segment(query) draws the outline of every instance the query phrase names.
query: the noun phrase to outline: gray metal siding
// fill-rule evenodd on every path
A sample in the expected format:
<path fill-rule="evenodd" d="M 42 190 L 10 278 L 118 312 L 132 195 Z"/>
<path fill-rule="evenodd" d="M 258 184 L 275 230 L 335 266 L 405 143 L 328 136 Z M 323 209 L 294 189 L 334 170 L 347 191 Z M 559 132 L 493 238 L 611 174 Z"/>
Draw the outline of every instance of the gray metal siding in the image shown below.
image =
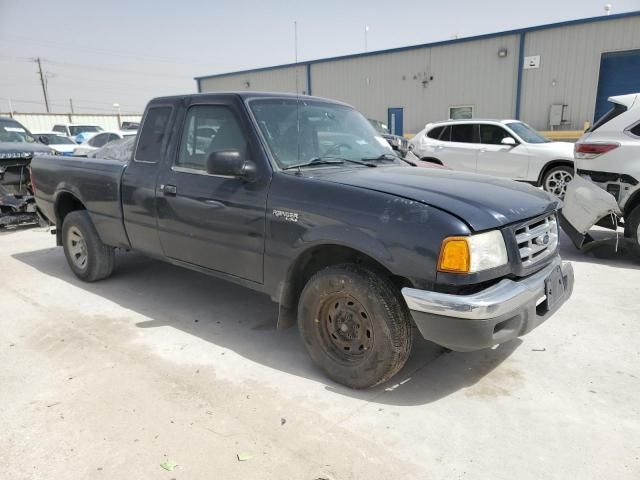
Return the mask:
<path fill-rule="evenodd" d="M 253 72 L 249 72 L 223 76 L 208 78 L 204 78 L 200 80 L 200 88 L 202 92 L 221 91 L 240 91 L 245 90 L 279 92 L 289 92 L 296 93 L 296 67 L 287 67 L 280 69 L 275 69 Z M 297 81 L 298 85 L 299 93 L 308 92 L 307 79 L 307 68 L 305 64 L 297 65 L 298 77 Z M 250 82 L 248 88 L 246 82 Z"/>
<path fill-rule="evenodd" d="M 518 56 L 518 35 L 511 35 L 466 43 L 462 43 L 342 60 L 324 62 L 312 65 L 312 82 L 314 95 L 337 99 L 353 105 L 367 117 L 386 121 L 388 107 L 404 107 L 404 132 L 415 133 L 422 129 L 427 122 L 448 119 L 448 106 L 465 105 L 474 105 L 474 116 L 507 118 L 513 116 L 515 102 L 515 84 Z M 505 47 L 508 51 L 507 58 L 498 58 L 498 51 Z"/>
<path fill-rule="evenodd" d="M 555 103 L 568 105 L 568 123 L 563 129 L 582 129 L 585 121 L 593 122 L 601 55 L 606 52 L 640 48 L 640 17 L 631 17 L 622 19 L 543 30 L 526 33 L 525 56 L 541 55 L 540 69 L 523 70 L 522 85 L 521 118 L 535 128 L 545 130 L 549 128 L 548 122 L 550 106 Z"/>

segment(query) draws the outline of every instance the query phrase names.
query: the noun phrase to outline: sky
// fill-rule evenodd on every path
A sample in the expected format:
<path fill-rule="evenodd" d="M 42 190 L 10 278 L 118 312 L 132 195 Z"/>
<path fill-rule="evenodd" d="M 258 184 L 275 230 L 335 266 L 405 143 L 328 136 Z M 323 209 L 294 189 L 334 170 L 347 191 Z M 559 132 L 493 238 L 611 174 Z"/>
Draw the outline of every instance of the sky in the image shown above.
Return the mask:
<path fill-rule="evenodd" d="M 540 0 L 521 2 L 510 0 L 391 1 L 331 0 L 314 1 L 248 0 L 223 1 L 215 0 L 105 0 L 57 0 L 0 0 L 0 112 L 9 112 L 9 101 L 16 112 L 45 112 L 43 94 L 35 58 L 40 58 L 47 83 L 51 112 L 70 112 L 69 99 L 73 100 L 75 113 L 115 113 L 114 103 L 120 104 L 121 113 L 140 113 L 149 99 L 162 95 L 196 92 L 196 84 L 192 77 L 294 62 L 294 20 L 298 28 L 298 61 L 363 52 L 365 48 L 365 26 L 369 27 L 367 35 L 368 51 L 378 50 L 464 37 L 568 20 L 604 15 L 605 0 Z M 640 10 L 640 0 L 614 0 L 611 14 Z"/>

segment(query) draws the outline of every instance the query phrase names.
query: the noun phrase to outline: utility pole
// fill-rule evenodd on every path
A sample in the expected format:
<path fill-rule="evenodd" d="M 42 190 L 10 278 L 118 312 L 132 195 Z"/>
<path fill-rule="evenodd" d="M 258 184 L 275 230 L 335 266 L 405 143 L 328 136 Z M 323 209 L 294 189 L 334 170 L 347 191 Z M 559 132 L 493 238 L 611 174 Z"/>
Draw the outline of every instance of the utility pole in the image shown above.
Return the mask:
<path fill-rule="evenodd" d="M 46 83 L 44 74 L 42 68 L 40 56 L 34 60 L 36 61 L 34 62 L 38 64 L 38 72 L 40 77 L 43 93 L 45 104 L 45 106 L 47 113 L 50 113 L 49 103 Z"/>
<path fill-rule="evenodd" d="M 364 32 L 364 51 L 367 52 L 368 48 L 368 36 L 369 26 L 367 25 L 365 25 Z"/>

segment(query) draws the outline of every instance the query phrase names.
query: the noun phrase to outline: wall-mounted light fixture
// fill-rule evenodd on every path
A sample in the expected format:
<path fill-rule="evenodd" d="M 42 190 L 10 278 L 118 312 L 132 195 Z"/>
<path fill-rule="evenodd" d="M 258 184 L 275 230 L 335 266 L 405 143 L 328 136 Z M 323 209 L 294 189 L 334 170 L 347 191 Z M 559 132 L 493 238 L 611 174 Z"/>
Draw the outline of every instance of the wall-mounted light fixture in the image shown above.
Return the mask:
<path fill-rule="evenodd" d="M 245 88 L 250 88 L 250 83 L 249 81 L 245 81 L 244 84 Z"/>
<path fill-rule="evenodd" d="M 503 58 L 507 57 L 508 53 L 508 52 L 507 48 L 500 48 L 498 51 L 498 57 Z"/>

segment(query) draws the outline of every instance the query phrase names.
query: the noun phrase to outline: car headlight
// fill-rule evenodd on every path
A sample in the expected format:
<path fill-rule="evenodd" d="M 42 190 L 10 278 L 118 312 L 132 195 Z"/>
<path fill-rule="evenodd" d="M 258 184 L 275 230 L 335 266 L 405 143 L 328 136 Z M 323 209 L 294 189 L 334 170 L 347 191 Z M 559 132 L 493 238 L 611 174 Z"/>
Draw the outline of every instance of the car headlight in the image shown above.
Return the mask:
<path fill-rule="evenodd" d="M 438 261 L 438 270 L 442 272 L 457 273 L 474 273 L 502 266 L 508 263 L 508 257 L 504 240 L 501 231 L 496 230 L 476 235 L 448 237 L 443 240 Z"/>

